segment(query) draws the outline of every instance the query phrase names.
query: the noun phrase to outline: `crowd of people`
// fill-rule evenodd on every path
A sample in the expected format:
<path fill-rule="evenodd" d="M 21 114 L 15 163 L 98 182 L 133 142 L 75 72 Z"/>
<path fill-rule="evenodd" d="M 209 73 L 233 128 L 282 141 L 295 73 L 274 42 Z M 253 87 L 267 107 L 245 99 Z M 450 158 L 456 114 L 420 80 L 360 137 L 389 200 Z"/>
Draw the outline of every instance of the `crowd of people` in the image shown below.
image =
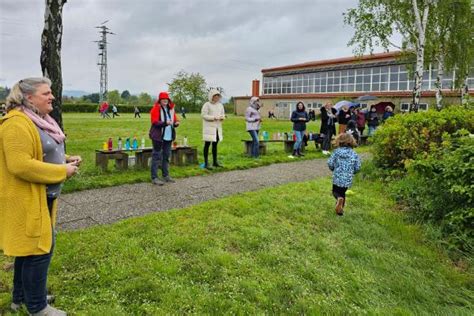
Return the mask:
<path fill-rule="evenodd" d="M 57 123 L 49 114 L 53 109 L 52 104 L 54 97 L 51 91 L 51 81 L 46 78 L 26 78 L 14 85 L 8 97 L 5 109 L 7 114 L 0 119 L 0 198 L 2 205 L 0 212 L 0 249 L 5 255 L 15 257 L 11 309 L 18 310 L 24 304 L 31 315 L 66 315 L 66 313 L 51 306 L 52 297 L 48 296 L 46 287 L 48 270 L 52 258 L 55 242 L 55 226 L 58 200 L 63 182 L 77 173 L 82 161 L 81 156 L 68 156 L 65 152 L 64 142 L 66 137 Z M 363 133 L 367 120 L 370 134 L 377 127 L 378 121 L 373 108 L 367 116 L 357 109 L 342 108 L 339 112 L 328 102 L 321 110 L 321 131 L 323 152 L 329 153 L 333 137 L 336 133 L 335 123 L 339 122 L 339 135 L 335 138 L 336 147 L 328 161 L 328 168 L 333 171 L 333 195 L 336 200 L 335 209 L 337 215 L 343 215 L 346 202 L 346 191 L 352 184 L 353 175 L 360 169 L 361 161 L 353 149 L 356 145 L 356 134 Z M 175 182 L 169 175 L 169 166 L 172 143 L 176 137 L 176 130 L 181 124 L 175 112 L 175 106 L 167 92 L 160 92 L 150 112 L 151 124 L 149 133 L 153 146 L 151 169 L 151 182 L 158 185 Z M 226 118 L 221 93 L 215 89 L 210 89 L 208 100 L 201 108 L 204 168 L 210 169 L 222 167 L 218 159 L 218 145 L 223 139 L 223 123 Z M 245 116 L 246 128 L 253 141 L 251 155 L 255 158 L 259 157 L 259 132 L 262 126 L 261 105 L 259 97 L 251 97 Z M 303 156 L 302 150 L 307 124 L 316 115 L 306 112 L 304 102 L 298 102 L 290 118 L 296 138 L 293 149 L 293 156 Z M 100 108 L 102 117 L 108 117 L 109 104 L 105 102 Z M 394 112 L 388 108 L 382 119 L 388 119 Z M 140 110 L 135 106 L 135 117 L 140 117 Z M 118 111 L 112 106 L 112 115 L 119 116 Z M 212 151 L 212 165 L 208 158 L 210 147 Z M 157 173 L 161 168 L 161 178 Z"/>

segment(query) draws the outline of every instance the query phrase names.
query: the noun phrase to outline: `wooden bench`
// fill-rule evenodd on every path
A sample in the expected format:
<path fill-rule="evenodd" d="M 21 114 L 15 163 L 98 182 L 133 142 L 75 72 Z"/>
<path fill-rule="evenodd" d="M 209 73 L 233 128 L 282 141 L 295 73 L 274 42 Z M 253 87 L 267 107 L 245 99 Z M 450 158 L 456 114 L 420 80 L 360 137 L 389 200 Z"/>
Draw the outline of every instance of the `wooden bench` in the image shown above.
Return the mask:
<path fill-rule="evenodd" d="M 108 165 L 108 161 L 112 159 L 115 160 L 115 167 L 120 170 L 124 170 L 128 169 L 128 160 L 129 156 L 126 152 L 117 150 L 110 150 L 112 151 L 104 150 L 96 150 L 96 166 L 100 167 L 103 171 L 107 170 Z"/>
<path fill-rule="evenodd" d="M 284 145 L 284 151 L 290 153 L 294 150 L 293 149 L 295 141 L 293 140 L 259 140 L 259 150 L 260 154 L 266 154 L 266 144 L 269 143 L 283 143 Z M 244 150 L 245 154 L 250 155 L 253 141 L 251 140 L 240 140 L 245 143 L 244 144 Z M 304 145 L 302 148 L 303 152 L 304 150 Z"/>
<path fill-rule="evenodd" d="M 177 147 L 172 147 L 170 160 L 170 164 L 178 166 L 181 166 L 193 164 L 197 164 L 198 162 L 197 147 L 182 146 Z M 149 159 L 152 158 L 152 154 L 153 150 L 150 146 L 146 148 L 136 150 L 135 155 L 135 162 L 137 168 L 148 168 L 149 164 L 148 163 Z"/>

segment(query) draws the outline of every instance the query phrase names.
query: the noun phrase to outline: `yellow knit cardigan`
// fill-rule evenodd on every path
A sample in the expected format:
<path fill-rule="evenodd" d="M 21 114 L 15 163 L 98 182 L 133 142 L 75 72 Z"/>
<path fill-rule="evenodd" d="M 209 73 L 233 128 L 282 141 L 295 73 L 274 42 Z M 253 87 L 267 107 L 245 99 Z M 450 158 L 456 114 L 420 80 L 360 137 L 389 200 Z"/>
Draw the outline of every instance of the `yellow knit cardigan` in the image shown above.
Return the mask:
<path fill-rule="evenodd" d="M 46 195 L 46 185 L 63 182 L 66 178 L 66 166 L 62 165 L 43 162 L 42 144 L 38 130 L 32 121 L 23 112 L 12 110 L 0 120 L 0 249 L 8 256 L 19 256 L 40 255 L 50 252 L 52 244 L 52 226 L 56 223 L 57 202 L 54 203 L 51 218 L 48 209 Z"/>

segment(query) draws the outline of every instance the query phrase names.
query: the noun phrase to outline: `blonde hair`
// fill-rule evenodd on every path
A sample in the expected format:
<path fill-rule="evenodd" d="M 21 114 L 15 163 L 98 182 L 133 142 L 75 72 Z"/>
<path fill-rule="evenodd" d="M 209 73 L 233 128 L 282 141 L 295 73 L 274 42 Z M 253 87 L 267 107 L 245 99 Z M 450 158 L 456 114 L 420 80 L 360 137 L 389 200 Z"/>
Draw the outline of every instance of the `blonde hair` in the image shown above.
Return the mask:
<path fill-rule="evenodd" d="M 335 141 L 336 147 L 348 147 L 353 148 L 357 146 L 357 143 L 354 137 L 351 135 L 347 133 L 342 133 L 337 136 Z"/>
<path fill-rule="evenodd" d="M 37 108 L 27 100 L 26 96 L 32 95 L 36 92 L 38 85 L 46 84 L 51 88 L 51 82 L 49 78 L 43 77 L 35 77 L 31 78 L 26 78 L 21 80 L 14 85 L 6 99 L 6 108 L 5 108 L 7 112 L 20 106 L 24 106 L 28 108 L 38 114 Z"/>

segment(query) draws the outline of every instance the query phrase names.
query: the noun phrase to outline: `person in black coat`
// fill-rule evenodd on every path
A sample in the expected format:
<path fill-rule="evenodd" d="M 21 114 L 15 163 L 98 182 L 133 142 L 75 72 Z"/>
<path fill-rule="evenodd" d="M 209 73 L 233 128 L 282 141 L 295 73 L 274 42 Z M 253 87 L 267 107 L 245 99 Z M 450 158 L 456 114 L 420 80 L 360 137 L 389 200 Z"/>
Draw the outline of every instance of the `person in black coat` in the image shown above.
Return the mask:
<path fill-rule="evenodd" d="M 296 106 L 296 110 L 292 112 L 291 119 L 293 123 L 293 130 L 296 136 L 296 140 L 294 146 L 293 152 L 293 156 L 304 156 L 301 151 L 301 147 L 306 129 L 306 124 L 309 120 L 308 114 L 305 110 L 304 102 L 298 102 Z"/>
<path fill-rule="evenodd" d="M 368 135 L 371 136 L 373 135 L 379 124 L 379 118 L 377 112 L 377 110 L 375 106 L 372 106 L 369 113 L 367 115 L 367 123 L 369 131 Z"/>
<path fill-rule="evenodd" d="M 321 113 L 321 126 L 320 133 L 323 138 L 322 149 L 323 154 L 328 155 L 331 147 L 332 136 L 336 134 L 335 124 L 337 111 L 333 107 L 332 103 L 325 103 L 325 106 L 320 109 Z"/>

